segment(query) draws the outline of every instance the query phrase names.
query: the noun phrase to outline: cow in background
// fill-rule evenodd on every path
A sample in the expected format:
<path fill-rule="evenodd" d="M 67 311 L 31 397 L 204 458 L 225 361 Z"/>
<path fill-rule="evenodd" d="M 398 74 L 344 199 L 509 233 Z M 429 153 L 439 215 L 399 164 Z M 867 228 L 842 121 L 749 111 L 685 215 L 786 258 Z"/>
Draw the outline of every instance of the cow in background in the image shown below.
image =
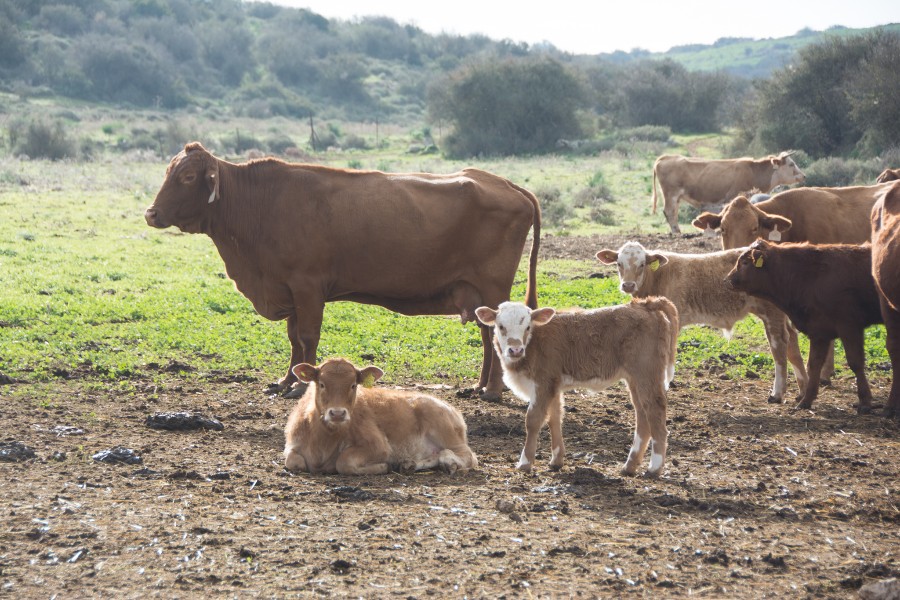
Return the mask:
<path fill-rule="evenodd" d="M 900 371 L 900 182 L 894 182 L 876 202 L 872 211 L 872 272 L 879 293 L 882 316 L 884 320 L 887 335 L 886 346 L 891 360 L 893 375 L 891 390 L 885 409 L 885 415 L 900 418 L 900 383 L 897 378 Z"/>
<path fill-rule="evenodd" d="M 208 234 L 226 265 L 226 272 L 263 318 L 286 321 L 292 351 L 287 374 L 268 391 L 288 391 L 292 398 L 304 392 L 291 368 L 301 363 L 315 364 L 325 302 L 350 301 L 378 305 L 405 315 L 458 314 L 463 323 L 475 320 L 475 309 L 482 305 L 495 306 L 508 299 L 529 230 L 533 230 L 526 299 L 529 306 L 537 307 L 535 271 L 540 237 L 540 210 L 536 196 L 508 180 L 474 168 L 447 175 L 348 170 L 308 164 L 293 164 L 270 158 L 237 165 L 217 158 L 195 141 L 172 159 L 154 203 L 144 212 L 147 224 L 155 228 L 177 227 L 183 232 Z M 478 388 L 489 398 L 498 398 L 502 389 L 502 368 L 494 363 L 490 328 L 482 327 L 483 359 Z"/>
<path fill-rule="evenodd" d="M 900 179 L 900 169 L 895 169 L 886 168 L 882 172 L 876 179 L 876 183 L 885 183 L 893 181 Z"/>
<path fill-rule="evenodd" d="M 862 415 L 871 411 L 872 397 L 865 371 L 864 330 L 869 326 L 882 322 L 879 298 L 872 275 L 872 253 L 870 245 L 793 243 L 777 244 L 758 240 L 741 254 L 735 266 L 725 279 L 736 289 L 771 302 L 786 314 L 797 329 L 809 337 L 810 347 L 807 369 L 809 382 L 796 408 L 809 410 L 818 393 L 819 376 L 831 343 L 838 337 L 843 343 L 848 364 L 855 374 L 859 401 L 857 412 Z"/>
<path fill-rule="evenodd" d="M 790 156 L 791 152 L 783 152 L 777 156 L 771 155 L 762 159 L 745 158 L 712 160 L 672 155 L 663 155 L 656 160 L 653 169 L 652 213 L 656 215 L 657 201 L 657 179 L 663 196 L 665 216 L 672 233 L 681 233 L 677 220 L 679 203 L 682 199 L 693 206 L 700 208 L 707 206 L 724 204 L 746 190 L 757 189 L 761 192 L 768 192 L 779 185 L 788 185 L 805 182 L 805 176 Z"/>

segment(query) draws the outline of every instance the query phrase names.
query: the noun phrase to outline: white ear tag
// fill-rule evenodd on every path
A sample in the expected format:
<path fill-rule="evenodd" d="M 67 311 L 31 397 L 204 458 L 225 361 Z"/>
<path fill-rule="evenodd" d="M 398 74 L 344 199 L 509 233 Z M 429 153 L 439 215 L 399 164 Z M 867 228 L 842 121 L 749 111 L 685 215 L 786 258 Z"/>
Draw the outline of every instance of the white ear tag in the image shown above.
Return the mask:
<path fill-rule="evenodd" d="M 703 233 L 704 237 L 711 238 L 716 237 L 716 234 L 714 229 L 709 225 L 708 224 L 706 228 L 705 228 Z"/>
<path fill-rule="evenodd" d="M 216 198 L 216 189 L 214 188 L 208 200 L 208 203 L 212 203 Z"/>
<path fill-rule="evenodd" d="M 767 237 L 771 241 L 779 242 L 782 238 L 781 232 L 778 231 L 777 224 Z"/>

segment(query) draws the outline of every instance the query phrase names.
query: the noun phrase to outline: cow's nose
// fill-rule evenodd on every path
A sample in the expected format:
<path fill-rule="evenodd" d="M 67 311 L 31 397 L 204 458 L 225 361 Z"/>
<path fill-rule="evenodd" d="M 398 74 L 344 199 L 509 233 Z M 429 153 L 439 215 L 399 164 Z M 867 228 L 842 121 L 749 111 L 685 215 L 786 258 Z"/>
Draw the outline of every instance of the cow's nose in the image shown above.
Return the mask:
<path fill-rule="evenodd" d="M 633 294 L 636 289 L 636 283 L 629 281 L 627 282 L 622 282 L 621 288 L 624 293 Z"/>
<path fill-rule="evenodd" d="M 156 208 L 148 208 L 145 212 L 145 219 L 148 225 L 154 225 L 156 221 L 157 213 Z"/>
<path fill-rule="evenodd" d="M 330 408 L 328 411 L 328 417 L 330 421 L 337 422 L 342 422 L 347 419 L 348 415 L 348 410 L 341 408 Z"/>
<path fill-rule="evenodd" d="M 519 358 L 524 356 L 525 350 L 525 346 L 517 346 L 513 347 L 508 347 L 508 355 L 512 358 Z"/>

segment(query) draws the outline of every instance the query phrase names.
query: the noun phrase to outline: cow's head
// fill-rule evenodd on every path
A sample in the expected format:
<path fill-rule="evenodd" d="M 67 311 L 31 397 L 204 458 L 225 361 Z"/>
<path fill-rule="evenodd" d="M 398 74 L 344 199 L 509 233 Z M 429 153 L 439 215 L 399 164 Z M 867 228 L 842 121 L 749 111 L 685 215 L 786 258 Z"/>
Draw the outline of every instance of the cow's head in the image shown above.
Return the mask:
<path fill-rule="evenodd" d="M 885 183 L 896 180 L 900 179 L 900 169 L 892 169 L 888 168 L 883 170 L 881 174 L 876 178 L 876 184 Z"/>
<path fill-rule="evenodd" d="M 361 370 L 357 369 L 352 363 L 343 359 L 332 359 L 323 363 L 318 367 L 304 363 L 293 366 L 292 371 L 299 380 L 314 385 L 315 402 L 317 413 L 326 427 L 333 428 L 345 426 L 350 423 L 353 404 L 357 395 L 358 385 L 368 387 L 383 376 L 383 371 L 376 366 L 369 366 Z"/>
<path fill-rule="evenodd" d="M 779 185 L 791 185 L 797 183 L 803 183 L 805 180 L 805 176 L 790 156 L 791 152 L 783 152 L 776 156 L 772 156 L 768 158 L 772 166 L 772 176 L 770 189 L 774 188 Z"/>
<path fill-rule="evenodd" d="M 764 290 L 767 283 L 772 245 L 763 240 L 757 240 L 739 256 L 734 268 L 729 272 L 725 279 L 726 284 L 736 290 L 752 294 Z"/>
<path fill-rule="evenodd" d="M 668 263 L 667 258 L 661 254 L 648 252 L 639 242 L 627 242 L 617 251 L 606 249 L 597 252 L 596 256 L 599 261 L 607 265 L 617 264 L 619 274 L 621 291 L 628 294 L 634 294 L 638 292 L 646 278 Z"/>
<path fill-rule="evenodd" d="M 875 203 L 871 212 L 873 239 L 873 243 L 878 237 L 879 233 L 883 230 L 889 230 L 888 236 L 895 236 L 900 234 L 900 182 L 896 182 L 884 191 L 880 193 Z M 881 243 L 887 243 L 884 239 Z"/>
<path fill-rule="evenodd" d="M 514 302 L 502 302 L 496 310 L 484 306 L 477 308 L 475 312 L 478 318 L 485 326 L 494 326 L 495 342 L 497 351 L 503 362 L 514 363 L 525 357 L 526 349 L 532 335 L 533 328 L 547 324 L 555 314 L 555 309 L 549 308 L 531 309 L 522 303 Z"/>
<path fill-rule="evenodd" d="M 217 200 L 220 194 L 219 175 L 219 161 L 198 142 L 188 143 L 171 161 L 167 170 L 165 179 L 153 203 L 145 212 L 145 218 L 150 227 L 165 228 L 173 225 L 186 232 L 193 233 L 203 232 L 205 223 L 209 215 L 210 205 Z"/>
<path fill-rule="evenodd" d="M 729 249 L 748 246 L 754 241 L 759 238 L 775 241 L 781 241 L 781 234 L 791 228 L 792 222 L 788 219 L 779 215 L 770 215 L 753 204 L 745 196 L 739 196 L 731 202 L 718 214 L 705 212 L 698 216 L 692 223 L 695 227 L 702 230 L 713 229 L 720 229 L 723 249 Z"/>

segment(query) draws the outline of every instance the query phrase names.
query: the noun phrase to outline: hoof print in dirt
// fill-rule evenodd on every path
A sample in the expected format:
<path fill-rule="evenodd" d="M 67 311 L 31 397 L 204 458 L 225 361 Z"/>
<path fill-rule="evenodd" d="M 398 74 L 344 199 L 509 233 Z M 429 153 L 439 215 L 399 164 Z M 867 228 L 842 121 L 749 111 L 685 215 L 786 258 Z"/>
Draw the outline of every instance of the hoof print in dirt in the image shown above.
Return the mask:
<path fill-rule="evenodd" d="M 224 429 L 224 425 L 219 420 L 194 413 L 188 412 L 173 412 L 171 413 L 158 413 L 148 416 L 145 422 L 146 426 L 154 429 L 169 430 L 186 430 L 209 429 L 220 431 Z"/>
<path fill-rule="evenodd" d="M 341 486 L 330 489 L 330 492 L 342 501 L 367 501 L 373 499 L 374 495 L 372 493 L 354 486 Z"/>
<path fill-rule="evenodd" d="M 20 442 L 13 441 L 0 443 L 0 462 L 19 462 L 35 458 L 35 453 L 33 449 Z"/>
<path fill-rule="evenodd" d="M 114 448 L 96 453 L 92 457 L 95 461 L 108 463 L 141 464 L 143 459 L 131 449 L 120 447 L 114 447 Z"/>

